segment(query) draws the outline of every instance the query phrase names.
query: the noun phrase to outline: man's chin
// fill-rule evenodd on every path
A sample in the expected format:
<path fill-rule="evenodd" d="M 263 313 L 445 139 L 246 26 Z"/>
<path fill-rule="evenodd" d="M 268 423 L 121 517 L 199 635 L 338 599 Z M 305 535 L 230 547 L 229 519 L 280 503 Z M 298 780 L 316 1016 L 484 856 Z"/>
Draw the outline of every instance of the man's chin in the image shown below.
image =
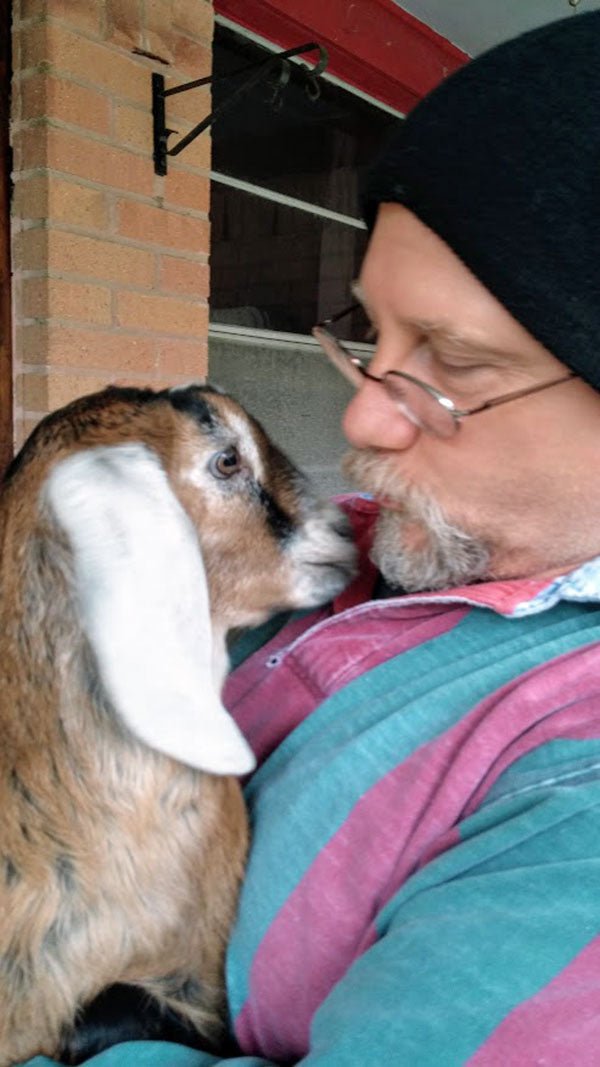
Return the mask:
<path fill-rule="evenodd" d="M 486 543 L 449 520 L 433 496 L 408 482 L 398 471 L 396 460 L 371 449 L 351 451 L 343 460 L 345 474 L 363 491 L 371 493 L 380 506 L 371 558 L 389 585 L 411 592 L 435 590 L 454 587 L 482 580 L 489 574 L 490 552 Z"/>
<path fill-rule="evenodd" d="M 406 516 L 401 507 L 396 510 L 383 506 L 378 519 L 371 554 L 372 559 L 388 585 L 411 593 L 447 589 L 479 581 L 488 576 L 490 555 L 486 546 L 480 541 L 436 515 L 435 524 L 430 525 Z"/>

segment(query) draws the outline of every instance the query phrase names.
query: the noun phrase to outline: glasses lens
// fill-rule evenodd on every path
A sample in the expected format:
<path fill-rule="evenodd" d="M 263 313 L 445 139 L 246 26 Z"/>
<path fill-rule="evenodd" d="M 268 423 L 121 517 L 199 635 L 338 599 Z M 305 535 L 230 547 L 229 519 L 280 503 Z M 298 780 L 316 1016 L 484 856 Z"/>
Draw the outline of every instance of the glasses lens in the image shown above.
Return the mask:
<path fill-rule="evenodd" d="M 447 438 L 453 436 L 457 428 L 457 423 L 448 407 L 422 383 L 398 372 L 386 374 L 383 383 L 390 397 L 406 417 L 426 432 L 439 437 Z"/>

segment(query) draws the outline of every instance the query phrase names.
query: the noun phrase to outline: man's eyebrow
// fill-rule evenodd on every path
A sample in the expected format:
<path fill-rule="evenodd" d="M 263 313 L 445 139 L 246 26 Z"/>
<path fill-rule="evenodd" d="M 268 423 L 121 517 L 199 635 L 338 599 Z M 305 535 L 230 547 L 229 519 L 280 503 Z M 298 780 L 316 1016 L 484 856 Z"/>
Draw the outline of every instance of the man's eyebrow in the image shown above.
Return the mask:
<path fill-rule="evenodd" d="M 490 343 L 477 336 L 462 332 L 445 322 L 416 319 L 406 323 L 409 328 L 413 328 L 429 338 L 435 344 L 439 344 L 450 350 L 452 354 L 459 356 L 463 354 L 467 357 L 477 357 L 505 367 L 510 362 L 516 360 L 522 364 L 523 354 L 518 348 L 512 349 L 502 347 L 496 344 Z"/>
<path fill-rule="evenodd" d="M 448 345 L 467 354 L 481 354 L 506 358 L 506 354 L 493 345 L 487 344 L 476 337 L 468 335 L 441 321 L 422 319 L 403 320 L 403 325 Z M 374 317 L 369 311 L 360 281 L 356 280 L 351 283 L 350 289 L 353 296 L 363 307 L 370 320 L 374 322 Z"/>
<path fill-rule="evenodd" d="M 501 352 L 498 347 L 486 343 L 475 336 L 463 333 L 450 326 L 446 323 L 429 320 L 416 319 L 407 322 L 407 326 L 414 328 L 434 339 L 466 352 L 502 356 L 507 354 Z"/>

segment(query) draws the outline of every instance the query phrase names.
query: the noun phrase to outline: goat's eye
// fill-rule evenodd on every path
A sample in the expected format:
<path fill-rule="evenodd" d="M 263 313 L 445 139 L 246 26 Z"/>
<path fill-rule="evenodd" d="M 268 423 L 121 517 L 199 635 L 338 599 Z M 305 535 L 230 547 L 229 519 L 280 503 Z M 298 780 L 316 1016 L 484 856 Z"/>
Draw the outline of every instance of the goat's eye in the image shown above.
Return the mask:
<path fill-rule="evenodd" d="M 226 479 L 237 473 L 241 468 L 241 458 L 238 451 L 234 446 L 224 451 L 215 454 L 209 461 L 209 469 L 213 476 L 222 479 Z"/>

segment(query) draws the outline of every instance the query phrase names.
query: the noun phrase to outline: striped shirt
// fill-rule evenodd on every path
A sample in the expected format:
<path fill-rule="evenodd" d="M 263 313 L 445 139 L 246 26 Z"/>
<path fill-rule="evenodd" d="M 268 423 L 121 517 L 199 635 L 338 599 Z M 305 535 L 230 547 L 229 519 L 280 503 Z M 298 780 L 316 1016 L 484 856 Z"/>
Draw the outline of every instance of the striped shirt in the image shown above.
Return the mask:
<path fill-rule="evenodd" d="M 252 634 L 234 650 L 239 663 L 226 685 L 225 700 L 256 753 L 259 767 L 244 787 L 252 823 L 252 848 L 226 967 L 231 1015 L 241 1054 L 230 1060 L 163 1043 L 129 1043 L 94 1058 L 94 1067 L 207 1067 L 227 1062 L 233 1067 L 301 1063 L 309 1067 L 359 1067 L 370 1065 L 505 1067 L 596 1065 L 600 1058 L 600 559 L 554 579 L 485 583 L 437 594 L 371 599 L 376 573 L 364 554 L 360 576 L 333 605 L 269 624 L 260 635 Z M 366 554 L 375 513 L 374 503 L 357 498 L 346 502 L 360 546 Z"/>
<path fill-rule="evenodd" d="M 264 1062 L 322 1064 L 327 1067 L 363 1064 L 582 1064 L 599 1062 L 600 1003 L 600 561 L 553 580 L 486 583 L 440 594 L 369 600 L 370 566 L 333 607 L 293 620 L 231 675 L 225 699 L 258 755 L 259 768 L 246 787 L 254 842 L 228 965 L 230 1001 L 236 1034 L 243 1050 Z M 375 506 L 359 500 L 352 507 L 359 543 L 368 542 Z"/>

